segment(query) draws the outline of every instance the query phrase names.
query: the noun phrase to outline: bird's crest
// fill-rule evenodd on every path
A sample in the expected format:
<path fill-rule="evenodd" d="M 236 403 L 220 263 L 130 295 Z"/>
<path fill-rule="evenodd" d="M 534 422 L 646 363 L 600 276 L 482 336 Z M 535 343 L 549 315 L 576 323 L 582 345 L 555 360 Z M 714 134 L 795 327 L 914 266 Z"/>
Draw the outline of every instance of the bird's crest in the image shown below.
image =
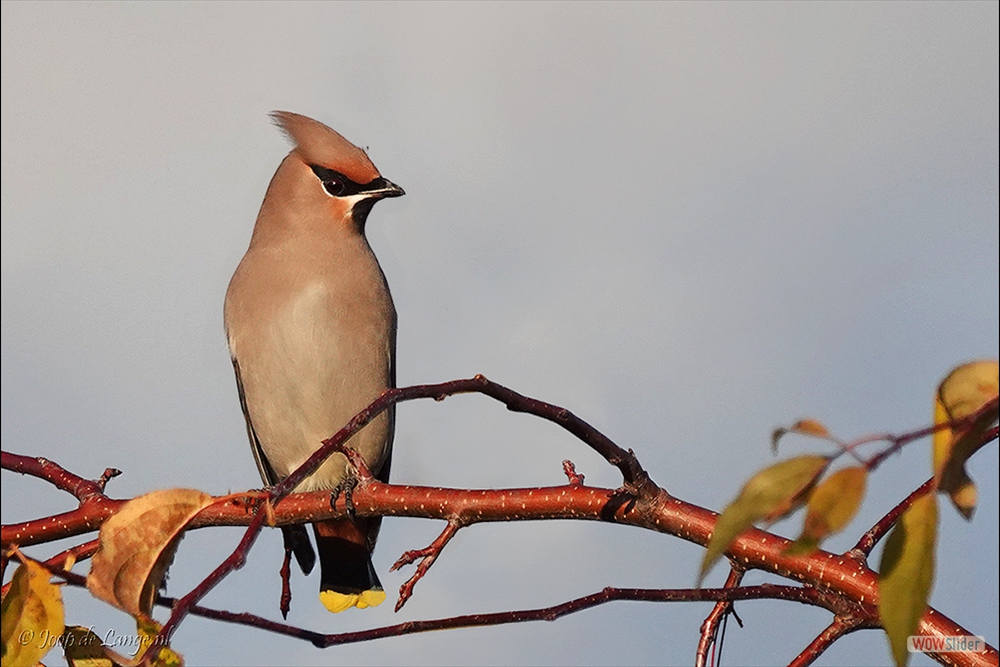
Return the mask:
<path fill-rule="evenodd" d="M 367 183 L 381 176 L 364 151 L 324 124 L 302 115 L 285 111 L 274 111 L 270 115 L 277 126 L 285 133 L 295 146 L 296 150 L 307 164 L 319 166 L 337 171 L 358 183 Z"/>

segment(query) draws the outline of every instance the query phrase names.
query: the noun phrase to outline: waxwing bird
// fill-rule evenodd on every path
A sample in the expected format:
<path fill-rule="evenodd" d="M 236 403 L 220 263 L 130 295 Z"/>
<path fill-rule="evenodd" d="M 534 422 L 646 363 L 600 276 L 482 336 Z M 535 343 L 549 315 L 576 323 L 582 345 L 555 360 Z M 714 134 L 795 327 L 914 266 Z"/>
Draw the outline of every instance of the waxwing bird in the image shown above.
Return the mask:
<path fill-rule="evenodd" d="M 404 191 L 381 176 L 365 152 L 325 125 L 296 113 L 277 111 L 271 117 L 295 145 L 271 178 L 246 253 L 230 281 L 225 302 L 225 325 L 242 406 L 255 459 L 264 483 L 272 486 L 292 472 L 329 437 L 385 390 L 395 386 L 396 314 L 385 277 L 365 237 L 365 222 L 376 200 L 404 195 Z M 356 518 L 313 523 L 321 569 L 320 600 L 332 612 L 378 605 L 386 598 L 370 558 L 380 526 L 380 519 Z M 346 443 L 360 453 L 377 479 L 388 481 L 395 412 L 390 407 Z M 348 476 L 346 458 L 338 452 L 294 490 L 298 491 L 333 490 Z M 305 572 L 310 571 L 314 557 L 304 530 L 299 526 L 284 531 L 286 548 L 291 549 Z"/>

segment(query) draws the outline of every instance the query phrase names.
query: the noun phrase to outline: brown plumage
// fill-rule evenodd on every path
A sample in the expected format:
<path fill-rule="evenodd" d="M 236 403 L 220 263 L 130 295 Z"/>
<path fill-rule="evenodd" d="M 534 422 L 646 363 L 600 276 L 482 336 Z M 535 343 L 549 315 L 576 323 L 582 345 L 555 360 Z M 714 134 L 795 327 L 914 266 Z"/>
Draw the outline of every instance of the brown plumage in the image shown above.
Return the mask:
<path fill-rule="evenodd" d="M 385 278 L 363 232 L 367 216 L 376 200 L 403 195 L 402 190 L 382 177 L 364 152 L 321 123 L 291 112 L 276 112 L 271 116 L 296 146 L 280 164 L 266 192 L 247 251 L 230 282 L 225 305 L 226 329 L 251 445 L 262 477 L 269 486 L 286 477 L 329 437 L 395 381 L 396 314 Z M 378 604 L 385 597 L 369 558 L 381 523 L 377 520 L 345 520 L 314 523 L 321 566 L 321 600 L 332 611 Z M 360 452 L 375 476 L 387 481 L 395 415 L 391 409 L 374 420 L 346 443 Z M 346 459 L 337 453 L 295 490 L 333 490 L 347 475 Z M 308 539 L 301 530 L 285 530 L 286 546 L 293 549 L 305 572 L 311 568 Z"/>

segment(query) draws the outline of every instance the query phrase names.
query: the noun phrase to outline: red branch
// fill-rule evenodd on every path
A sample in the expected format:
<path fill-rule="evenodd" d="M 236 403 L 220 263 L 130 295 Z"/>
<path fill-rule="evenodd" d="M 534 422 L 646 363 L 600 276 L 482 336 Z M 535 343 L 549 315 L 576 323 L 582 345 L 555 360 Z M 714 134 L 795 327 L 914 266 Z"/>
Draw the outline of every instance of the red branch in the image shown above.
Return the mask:
<path fill-rule="evenodd" d="M 732 600 L 723 600 L 716 603 L 700 628 L 700 637 L 696 652 L 695 667 L 705 667 L 708 663 L 710 650 L 714 653 L 721 623 L 730 613 L 734 613 Z M 733 589 L 739 587 L 745 573 L 742 569 L 733 566 L 724 585 L 725 589 Z M 721 655 L 721 641 L 718 641 L 719 652 Z M 712 664 L 718 664 L 713 657 Z"/>
<path fill-rule="evenodd" d="M 406 622 L 363 631 L 324 634 L 269 620 L 253 614 L 228 612 L 194 605 L 189 611 L 193 615 L 253 627 L 279 634 L 308 640 L 319 648 L 437 630 L 489 626 L 543 620 L 555 620 L 563 616 L 614 601 L 683 602 L 698 602 L 711 601 L 732 603 L 737 600 L 777 599 L 828 608 L 837 608 L 838 604 L 833 597 L 814 588 L 764 584 L 750 587 L 729 587 L 718 589 L 643 589 L 607 587 L 598 592 L 544 608 L 459 616 L 447 618 Z M 71 585 L 85 588 L 86 578 L 50 564 L 42 563 L 53 575 L 61 577 Z M 172 608 L 178 604 L 179 600 L 158 594 L 156 605 Z"/>
<path fill-rule="evenodd" d="M 883 451 L 876 454 L 867 461 L 866 468 L 870 471 L 875 470 L 883 461 L 897 452 L 907 444 L 945 429 L 950 429 L 957 432 L 970 428 L 979 421 L 997 411 L 1000 406 L 1000 397 L 995 396 L 973 413 L 960 418 L 940 423 L 902 435 L 886 435 L 867 437 L 852 443 L 851 448 L 871 442 L 883 440 L 889 442 L 890 446 Z M 989 442 L 997 437 L 997 430 L 994 426 L 984 434 L 983 443 Z"/>
<path fill-rule="evenodd" d="M 627 490 L 635 494 L 641 493 L 649 478 L 632 452 L 624 450 L 595 428 L 565 408 L 525 396 L 480 375 L 470 378 L 440 383 L 388 389 L 335 434 L 301 466 L 273 488 L 273 497 L 282 498 L 317 469 L 331 454 L 351 436 L 388 408 L 401 402 L 425 398 L 432 398 L 439 401 L 449 396 L 470 393 L 484 394 L 504 404 L 511 411 L 532 414 L 557 424 L 593 449 L 621 472 Z"/>
<path fill-rule="evenodd" d="M 847 617 L 836 615 L 831 623 L 797 656 L 789 663 L 789 667 L 806 667 L 811 664 L 837 640 L 849 633 L 868 627 L 879 627 L 876 625 L 865 624 L 864 619 Z"/>
<path fill-rule="evenodd" d="M 859 557 L 866 558 L 877 544 L 892 528 L 917 499 L 933 491 L 935 479 L 931 477 L 894 507 L 861 537 L 849 553 L 856 553 Z"/>
<path fill-rule="evenodd" d="M 385 515 L 422 517 L 448 520 L 456 516 L 467 522 L 559 518 L 605 521 L 640 526 L 660 532 L 672 534 L 702 545 L 706 544 L 717 518 L 715 513 L 664 494 L 654 502 L 620 503 L 614 490 L 600 488 L 564 486 L 544 488 L 480 491 L 373 484 L 355 491 L 354 498 L 357 513 L 362 516 Z M 784 553 L 790 541 L 759 529 L 751 529 L 737 539 L 727 553 L 743 567 L 758 569 L 796 580 L 825 587 L 847 605 L 875 606 L 877 600 L 877 575 L 853 557 L 820 551 L 808 556 L 790 556 Z M 347 515 L 343 509 L 330 509 L 328 493 L 315 493 L 290 495 L 273 514 L 275 526 Z M 230 496 L 206 509 L 193 520 L 191 527 L 255 524 L 259 528 L 266 513 L 247 515 L 246 503 L 237 497 Z M 939 636 L 972 634 L 946 617 L 929 610 L 921 622 L 920 634 Z M 444 627 L 433 622 L 429 629 Z M 249 494 L 252 501 L 260 494 Z M 456 621 L 461 627 L 467 620 Z"/>
<path fill-rule="evenodd" d="M 400 588 L 399 595 L 395 608 L 397 613 L 411 596 L 414 586 L 426 573 L 443 550 L 445 546 L 454 536 L 462 526 L 458 521 L 449 521 L 442 532 L 427 548 L 404 552 L 391 567 L 389 571 L 395 571 L 418 560 L 420 560 L 415 572 Z"/>
<path fill-rule="evenodd" d="M 88 480 L 66 470 L 57 464 L 42 457 L 30 457 L 11 453 L 4 451 L 0 455 L 0 467 L 11 471 L 36 477 L 47 481 L 57 488 L 73 495 L 82 503 L 86 502 L 93 496 L 103 497 L 106 483 L 112 478 L 121 474 L 119 470 L 109 467 L 98 480 Z"/>
<path fill-rule="evenodd" d="M 248 625 L 285 635 L 307 639 L 320 648 L 438 630 L 490 626 L 542 620 L 551 621 L 570 614 L 614 601 L 681 602 L 696 602 L 730 600 L 778 599 L 825 607 L 829 598 L 813 588 L 764 584 L 751 587 L 711 589 L 632 589 L 608 587 L 598 592 L 548 607 L 534 609 L 469 615 L 419 621 L 412 621 L 355 632 L 323 634 L 275 622 L 249 614 L 240 614 L 197 607 L 193 608 L 192 614 L 224 621 Z M 160 598 L 157 603 L 169 606 L 177 602 L 169 598 Z"/>
<path fill-rule="evenodd" d="M 194 519 L 188 528 L 218 525 L 248 525 L 240 546 L 199 585 L 172 605 L 172 613 L 160 634 L 167 638 L 187 614 L 201 611 L 197 604 L 224 576 L 243 566 L 248 551 L 264 525 L 285 525 L 347 516 L 342 502 L 331 508 L 329 493 L 289 494 L 333 452 L 345 452 L 344 442 L 379 414 L 398 402 L 423 398 L 441 399 L 457 393 L 482 393 L 504 403 L 509 410 L 533 414 L 558 424 L 579 438 L 622 472 L 624 485 L 616 490 L 587 487 L 568 470 L 569 485 L 557 487 L 476 491 L 385 484 L 364 478 L 352 495 L 354 508 L 359 516 L 412 516 L 447 520 L 446 530 L 427 548 L 404 555 L 403 560 L 423 559 L 409 582 L 401 590 L 402 603 L 458 528 L 478 522 L 548 519 L 579 519 L 627 524 L 673 535 L 704 546 L 714 529 L 718 514 L 672 497 L 651 480 L 632 452 L 621 448 L 591 426 L 563 408 L 527 397 L 478 376 L 470 379 L 388 390 L 333 436 L 293 474 L 268 491 L 220 497 Z M 322 636 L 322 646 L 434 629 L 552 618 L 613 599 L 656 600 L 730 600 L 764 597 L 791 599 L 827 607 L 838 616 L 876 619 L 877 577 L 854 553 L 840 555 L 819 551 L 805 557 L 785 554 L 789 541 L 762 530 L 749 529 L 732 544 L 726 555 L 741 569 L 757 569 L 807 584 L 805 588 L 776 586 L 686 591 L 654 591 L 614 588 L 545 609 L 468 616 L 403 624 L 359 633 Z M 105 497 L 102 484 L 115 473 L 110 470 L 97 483 L 82 479 L 45 460 L 3 453 L 2 467 L 45 479 L 80 499 L 80 507 L 68 513 L 2 528 L 3 546 L 36 544 L 93 531 L 124 502 Z M 930 608 L 922 619 L 919 633 L 934 636 L 961 635 L 971 633 Z M 998 659 L 995 648 L 983 658 L 964 654 L 958 658 L 968 664 Z M 914 434 L 895 437 L 900 442 Z M 210 612 L 218 617 L 229 612 Z"/>
<path fill-rule="evenodd" d="M 342 451 L 343 444 L 354 434 L 387 409 L 399 402 L 424 398 L 439 400 L 451 395 L 466 393 L 481 393 L 505 404 L 508 410 L 536 415 L 558 424 L 596 451 L 621 471 L 624 479 L 623 489 L 633 495 L 650 497 L 663 491 L 652 482 L 631 451 L 625 451 L 592 426 L 564 408 L 528 397 L 489 380 L 480 374 L 473 378 L 434 384 L 389 389 L 353 418 L 285 479 L 267 491 L 267 501 L 276 505 L 335 452 Z M 258 512 L 236 550 L 193 590 L 178 601 L 159 634 L 159 638 L 168 639 L 193 606 L 217 585 L 227 574 L 243 566 L 249 549 L 255 541 L 263 524 L 264 513 Z M 148 663 L 154 657 L 151 650 L 143 660 Z M 362 488 L 375 485 L 367 482 Z"/>
<path fill-rule="evenodd" d="M 577 472 L 574 463 L 569 460 L 565 460 L 562 462 L 564 474 L 568 477 L 568 481 L 571 486 L 583 486 L 586 477 L 582 474 Z"/>
<path fill-rule="evenodd" d="M 458 616 L 450 618 L 408 622 L 362 631 L 325 635 L 320 647 L 374 640 L 379 638 L 445 629 L 488 626 L 531 621 L 552 621 L 566 615 L 613 601 L 680 602 L 763 599 L 778 599 L 823 607 L 829 598 L 814 588 L 765 584 L 759 586 L 730 589 L 637 589 L 608 587 L 598 592 L 545 608 Z"/>

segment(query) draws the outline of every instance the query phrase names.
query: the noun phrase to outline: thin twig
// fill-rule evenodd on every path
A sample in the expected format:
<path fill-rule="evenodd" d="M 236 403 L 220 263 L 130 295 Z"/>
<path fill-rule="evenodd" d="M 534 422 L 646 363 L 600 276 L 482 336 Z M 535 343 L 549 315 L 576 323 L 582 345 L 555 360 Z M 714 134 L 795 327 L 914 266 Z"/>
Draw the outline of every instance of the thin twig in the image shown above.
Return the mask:
<path fill-rule="evenodd" d="M 390 571 L 395 571 L 418 560 L 420 560 L 413 575 L 400 587 L 398 599 L 394 611 L 398 612 L 412 595 L 413 589 L 418 581 L 423 577 L 436 560 L 447 544 L 463 525 L 456 521 L 449 521 L 439 536 L 428 546 L 422 549 L 407 551 L 391 566 Z"/>
<path fill-rule="evenodd" d="M 950 429 L 956 431 L 970 427 L 984 417 L 997 411 L 1000 398 L 995 396 L 985 403 L 975 412 L 961 418 L 954 419 L 898 436 L 891 435 L 873 436 L 856 441 L 852 446 L 858 446 L 872 441 L 883 440 L 889 442 L 891 446 L 876 454 L 868 460 L 866 466 L 869 471 L 873 471 L 887 458 L 897 452 L 904 446 L 909 443 L 945 429 Z M 996 428 L 994 428 L 991 435 L 983 438 L 984 443 L 996 438 Z"/>
<path fill-rule="evenodd" d="M 565 460 L 562 462 L 564 474 L 568 477 L 568 481 L 571 486 L 583 486 L 586 477 L 581 473 L 578 473 L 573 462 L 569 460 Z"/>
<path fill-rule="evenodd" d="M 855 555 L 863 559 L 867 557 L 880 540 L 886 535 L 899 520 L 902 515 L 917 499 L 934 491 L 934 477 L 927 480 L 888 512 L 866 532 L 862 536 L 848 554 Z"/>
<path fill-rule="evenodd" d="M 649 481 L 648 476 L 632 452 L 621 448 L 609 438 L 567 409 L 529 397 L 489 380 L 485 376 L 477 375 L 475 377 L 440 383 L 388 389 L 330 438 L 299 467 L 273 489 L 275 499 L 280 499 L 316 470 L 333 452 L 351 436 L 388 408 L 401 402 L 425 398 L 440 400 L 452 395 L 472 393 L 484 394 L 502 403 L 510 410 L 534 415 L 557 424 L 574 435 L 619 469 L 629 491 L 635 494 L 641 493 Z"/>
<path fill-rule="evenodd" d="M 285 546 L 282 564 L 279 573 L 282 584 L 282 588 L 279 603 L 279 610 L 283 619 L 286 619 L 289 612 L 292 598 L 290 578 L 291 574 L 291 570 L 292 550 L 290 546 Z"/>
<path fill-rule="evenodd" d="M 541 620 L 550 620 L 614 601 L 681 602 L 777 599 L 827 608 L 831 598 L 814 588 L 768 584 L 756 586 L 732 588 L 670 589 L 646 589 L 607 587 L 597 592 L 548 607 L 407 622 L 362 631 L 325 634 L 274 621 L 249 613 L 237 613 L 194 605 L 189 610 L 191 615 L 252 627 L 277 634 L 305 639 L 321 648 L 444 629 L 490 626 Z M 86 577 L 54 566 L 45 566 L 49 571 L 74 586 L 86 587 Z M 158 594 L 154 604 L 175 609 L 181 600 Z"/>
<path fill-rule="evenodd" d="M 836 615 L 831 623 L 815 638 L 789 663 L 789 667 L 806 667 L 810 665 L 836 641 L 846 634 L 868 627 L 878 627 L 878 624 L 872 625 L 859 618 L 849 618 Z"/>
<path fill-rule="evenodd" d="M 98 480 L 89 480 L 66 470 L 59 465 L 47 459 L 40 457 L 30 457 L 3 451 L 0 455 L 0 468 L 39 478 L 48 482 L 57 488 L 73 495 L 82 503 L 86 501 L 92 496 L 103 496 L 106 483 L 111 478 L 122 473 L 114 468 L 107 468 Z"/>
<path fill-rule="evenodd" d="M 175 602 L 170 616 L 157 635 L 151 646 L 166 646 L 175 629 L 193 607 L 225 577 L 232 571 L 242 568 L 246 561 L 246 555 L 259 535 L 264 524 L 265 512 L 257 512 L 235 550 L 201 582 L 186 595 Z M 151 664 L 158 652 L 151 649 L 145 653 L 142 660 L 143 664 Z"/>
<path fill-rule="evenodd" d="M 726 600 L 717 602 L 702 624 L 700 630 L 700 636 L 696 654 L 696 667 L 707 667 L 709 656 L 709 652 L 714 649 L 720 626 L 723 620 L 730 612 L 733 606 L 732 601 Z M 731 589 L 739 586 L 745 573 L 743 569 L 733 564 L 723 588 Z"/>

